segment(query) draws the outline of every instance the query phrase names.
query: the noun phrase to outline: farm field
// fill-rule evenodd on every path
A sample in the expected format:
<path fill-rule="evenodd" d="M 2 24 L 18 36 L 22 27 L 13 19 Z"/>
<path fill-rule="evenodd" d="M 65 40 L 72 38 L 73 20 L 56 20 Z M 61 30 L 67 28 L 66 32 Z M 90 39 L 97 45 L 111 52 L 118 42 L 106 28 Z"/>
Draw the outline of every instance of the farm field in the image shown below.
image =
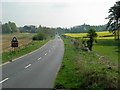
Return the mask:
<path fill-rule="evenodd" d="M 98 36 L 97 39 L 114 39 L 114 38 L 113 34 L 108 31 L 103 31 L 105 32 L 97 32 Z M 75 38 L 82 38 L 87 36 L 87 33 L 75 33 L 77 34 L 73 33 L 67 33 L 64 35 L 69 36 Z"/>
<path fill-rule="evenodd" d="M 100 54 L 104 56 L 113 62 L 119 63 L 118 62 L 118 51 L 119 53 L 118 48 L 118 41 L 115 41 L 114 38 L 113 34 L 107 31 L 103 31 L 105 32 L 97 32 L 98 36 L 96 39 L 97 41 L 97 43 L 94 43 L 93 50 L 94 51 L 95 51 Z M 87 34 L 87 33 L 73 34 L 71 34 L 69 33 L 64 35 L 69 36 L 73 38 L 79 38 L 82 43 L 83 40 L 87 42 L 88 38 L 82 38 L 88 35 Z"/>
<path fill-rule="evenodd" d="M 32 41 L 32 36 L 35 34 L 27 33 L 15 33 L 13 34 L 6 34 L 2 35 L 2 42 L 0 42 L 0 48 L 2 45 L 2 52 L 5 52 L 10 50 L 11 46 L 11 41 L 14 36 L 17 37 L 19 45 L 19 47 L 21 47 L 25 45 L 26 45 Z"/>
<path fill-rule="evenodd" d="M 2 45 L 2 50 L 3 48 L 2 55 L 2 63 L 4 63 L 8 61 L 12 60 L 16 58 L 31 52 L 32 51 L 33 51 L 41 47 L 42 46 L 52 38 L 50 38 L 45 40 L 37 41 L 33 41 L 32 39 L 33 35 L 34 35 L 36 34 L 28 33 L 15 33 L 13 34 L 8 34 L 2 35 L 2 43 L 0 45 Z M 11 41 L 14 36 L 17 37 L 19 45 L 18 44 L 19 47 L 15 49 L 14 53 L 13 51 L 12 53 L 11 42 Z"/>
<path fill-rule="evenodd" d="M 45 39 L 47 40 L 37 41 L 33 41 L 24 47 L 16 49 L 15 52 L 3 52 L 2 55 L 2 63 L 4 63 L 10 60 L 12 60 L 16 58 L 31 52 L 32 51 L 33 51 L 41 47 L 51 39 Z"/>

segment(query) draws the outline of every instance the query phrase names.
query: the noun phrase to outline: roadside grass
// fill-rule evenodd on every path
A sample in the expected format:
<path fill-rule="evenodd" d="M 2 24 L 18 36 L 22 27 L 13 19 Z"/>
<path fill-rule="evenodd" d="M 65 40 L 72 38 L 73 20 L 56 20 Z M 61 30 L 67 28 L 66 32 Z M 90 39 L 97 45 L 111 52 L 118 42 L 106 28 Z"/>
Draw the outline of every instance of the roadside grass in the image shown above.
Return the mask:
<path fill-rule="evenodd" d="M 120 51 L 118 49 L 118 41 L 116 41 L 112 39 L 106 39 L 108 40 L 102 39 L 100 40 L 98 39 L 96 44 L 94 44 L 93 49 L 94 51 L 99 52 L 99 54 L 103 55 L 109 59 L 110 60 L 112 61 L 110 62 L 114 62 L 118 63 L 118 54 Z"/>
<path fill-rule="evenodd" d="M 116 89 L 118 86 L 118 75 L 119 71 L 117 69 L 117 65 L 116 67 L 112 66 L 112 64 L 102 61 L 104 60 L 99 60 L 98 56 L 96 56 L 96 52 L 93 51 L 89 52 L 80 49 L 76 49 L 71 43 L 71 39 L 69 38 L 65 38 L 67 39 L 62 39 L 64 40 L 65 50 L 63 61 L 59 72 L 58 73 L 55 83 L 54 88 L 57 89 L 73 89 L 75 88 L 79 90 L 105 90 Z"/>
<path fill-rule="evenodd" d="M 6 52 L 3 52 L 2 55 L 2 63 L 4 63 L 10 60 L 12 60 L 16 58 L 31 52 L 32 51 L 33 51 L 39 48 L 45 44 L 45 43 L 49 41 L 48 38 L 47 40 L 37 41 L 33 41 L 27 45 L 23 46 L 25 47 L 20 48 L 16 48 L 15 52 L 10 51 Z"/>

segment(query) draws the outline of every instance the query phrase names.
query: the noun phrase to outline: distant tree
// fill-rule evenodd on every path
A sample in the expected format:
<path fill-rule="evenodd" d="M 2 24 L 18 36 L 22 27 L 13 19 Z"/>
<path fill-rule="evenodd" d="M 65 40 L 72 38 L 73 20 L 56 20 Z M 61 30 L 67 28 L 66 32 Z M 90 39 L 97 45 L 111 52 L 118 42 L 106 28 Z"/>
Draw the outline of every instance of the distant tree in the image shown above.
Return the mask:
<path fill-rule="evenodd" d="M 11 33 L 12 29 L 11 31 L 11 28 L 8 23 L 4 23 L 6 24 L 2 24 L 2 32 L 3 34 L 7 33 Z"/>
<path fill-rule="evenodd" d="M 39 25 L 38 29 L 37 27 L 38 34 L 39 32 L 44 33 L 49 36 L 55 36 L 55 29 L 53 28 L 51 28 Z"/>
<path fill-rule="evenodd" d="M 37 29 L 37 32 L 40 32 L 42 30 L 42 26 L 40 24 Z"/>
<path fill-rule="evenodd" d="M 10 22 L 3 24 L 2 25 L 2 33 L 5 33 L 3 34 L 8 33 L 13 33 L 18 31 L 16 24 L 13 22 L 8 21 Z"/>
<path fill-rule="evenodd" d="M 75 26 L 69 29 L 68 28 L 68 33 L 82 33 L 80 32 L 84 33 L 88 32 L 86 31 L 92 28 L 96 29 L 96 31 L 105 31 L 106 29 L 106 25 L 96 25 L 98 26 L 94 25 L 90 25 L 84 24 L 83 25 Z M 66 33 L 67 33 L 67 32 L 66 31 Z"/>
<path fill-rule="evenodd" d="M 30 28 L 29 32 L 32 33 L 36 33 L 37 31 L 37 30 L 36 26 L 32 25 L 29 26 Z"/>
<path fill-rule="evenodd" d="M 95 30 L 96 29 L 90 29 L 88 32 L 87 37 L 90 39 L 87 41 L 87 45 L 90 51 L 92 51 L 93 42 L 94 42 L 96 37 L 98 36 Z"/>
<path fill-rule="evenodd" d="M 12 31 L 12 33 L 17 32 L 17 27 L 15 23 L 14 22 L 10 22 L 10 20 L 8 23 Z"/>
<path fill-rule="evenodd" d="M 26 25 L 23 27 L 23 29 L 25 32 L 29 32 L 30 31 L 30 27 Z"/>
<path fill-rule="evenodd" d="M 35 40 L 43 40 L 47 39 L 47 35 L 44 33 L 41 32 L 37 33 L 37 35 L 34 35 L 32 39 Z"/>
<path fill-rule="evenodd" d="M 120 39 L 120 1 L 117 1 L 114 5 L 114 6 L 109 9 L 109 13 L 110 13 L 108 17 L 106 18 L 110 20 L 109 21 L 107 25 L 107 28 L 113 32 L 115 36 L 115 39 L 118 40 Z"/>
<path fill-rule="evenodd" d="M 30 26 L 26 25 L 23 27 L 19 27 L 20 32 L 23 33 L 27 32 L 30 33 L 36 33 L 37 31 L 37 27 L 33 25 L 28 25 Z"/>

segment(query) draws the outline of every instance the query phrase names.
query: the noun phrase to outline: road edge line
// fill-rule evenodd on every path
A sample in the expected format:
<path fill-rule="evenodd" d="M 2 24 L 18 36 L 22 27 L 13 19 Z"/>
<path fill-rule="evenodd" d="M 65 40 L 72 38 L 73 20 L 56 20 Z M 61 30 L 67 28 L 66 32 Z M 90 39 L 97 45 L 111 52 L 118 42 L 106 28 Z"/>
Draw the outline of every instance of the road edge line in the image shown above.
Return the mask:
<path fill-rule="evenodd" d="M 48 44 L 51 40 L 48 41 L 48 42 L 39 48 L 31 52 L 21 56 L 12 60 L 12 62 L 13 62 L 19 59 L 31 54 L 41 49 Z M 1 66 L 3 66 L 9 63 L 12 63 L 8 61 L 0 65 Z"/>

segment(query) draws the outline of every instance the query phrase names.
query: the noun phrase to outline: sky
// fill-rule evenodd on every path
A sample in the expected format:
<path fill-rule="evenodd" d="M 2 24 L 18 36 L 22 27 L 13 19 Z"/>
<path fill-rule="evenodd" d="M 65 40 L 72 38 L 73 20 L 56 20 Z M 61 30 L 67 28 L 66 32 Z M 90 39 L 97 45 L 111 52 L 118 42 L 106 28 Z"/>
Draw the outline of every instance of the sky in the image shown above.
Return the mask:
<path fill-rule="evenodd" d="M 86 24 L 93 25 L 103 25 L 107 23 L 109 21 L 105 19 L 109 14 L 109 12 L 108 14 L 109 8 L 113 6 L 117 0 L 20 0 L 18 3 L 18 0 L 2 0 L 2 12 L 0 12 L 0 17 L 2 14 L 2 18 L 1 16 L 0 19 L 2 19 L 2 23 L 5 23 L 9 21 L 15 22 L 18 27 L 20 26 L 29 25 L 34 25 L 38 26 L 39 25 L 51 27 L 62 27 L 67 28 L 72 27 L 78 25 Z M 1 8 L 1 3 L 0 6 Z"/>

